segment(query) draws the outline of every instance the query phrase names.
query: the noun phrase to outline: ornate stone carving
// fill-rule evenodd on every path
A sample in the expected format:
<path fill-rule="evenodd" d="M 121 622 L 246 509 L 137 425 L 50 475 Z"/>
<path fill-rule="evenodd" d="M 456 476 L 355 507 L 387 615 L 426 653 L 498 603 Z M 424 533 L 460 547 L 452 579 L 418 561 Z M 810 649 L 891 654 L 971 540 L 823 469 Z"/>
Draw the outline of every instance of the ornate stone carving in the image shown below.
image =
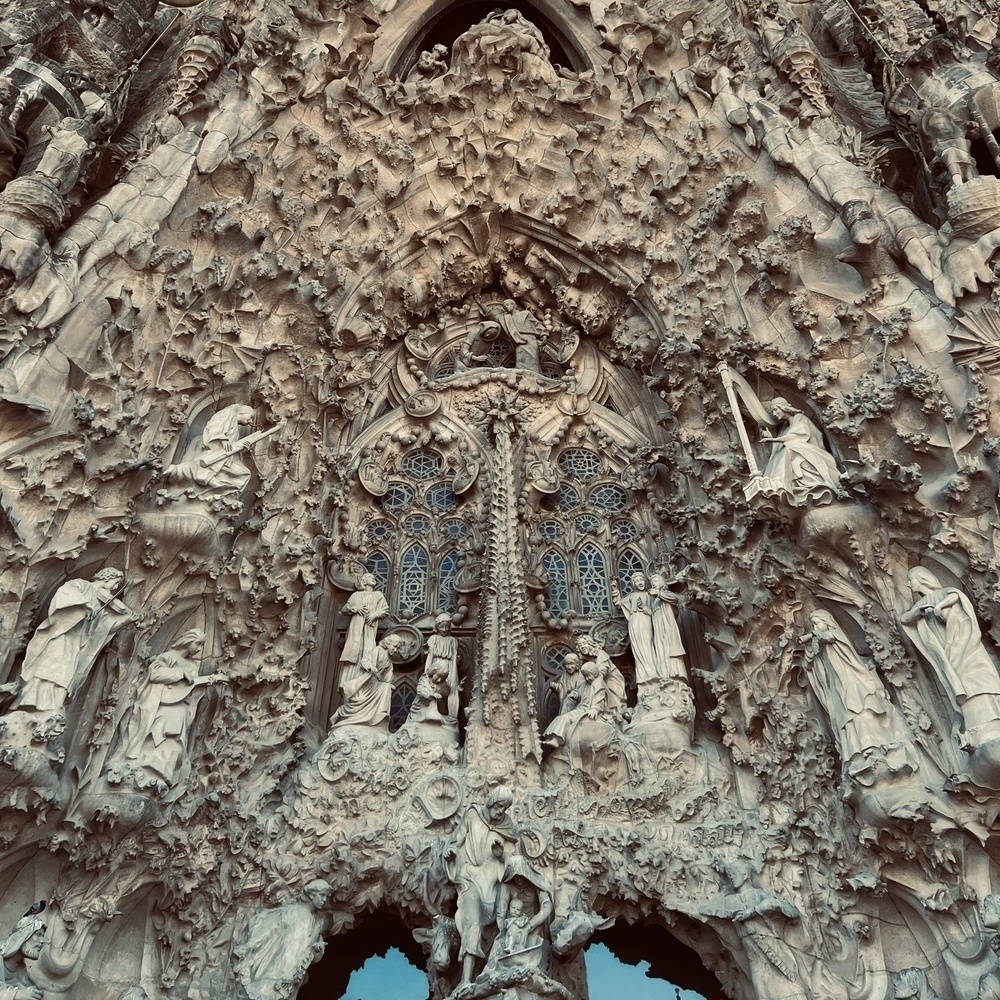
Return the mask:
<path fill-rule="evenodd" d="M 434 998 L 585 996 L 586 942 L 613 923 L 648 923 L 691 946 L 730 997 L 781 1000 L 936 995 L 947 1000 L 997 994 L 995 920 L 1000 616 L 997 254 L 1000 237 L 1000 82 L 995 12 L 978 3 L 868 3 L 552 4 L 489 13 L 419 0 L 175 3 L 30 0 L 0 14 L 0 695 L 0 919 L 13 926 L 32 898 L 46 897 L 46 936 L 36 958 L 7 955 L 18 989 L 52 999 L 294 997 L 313 963 L 362 960 L 345 936 L 379 910 L 425 945 Z"/>

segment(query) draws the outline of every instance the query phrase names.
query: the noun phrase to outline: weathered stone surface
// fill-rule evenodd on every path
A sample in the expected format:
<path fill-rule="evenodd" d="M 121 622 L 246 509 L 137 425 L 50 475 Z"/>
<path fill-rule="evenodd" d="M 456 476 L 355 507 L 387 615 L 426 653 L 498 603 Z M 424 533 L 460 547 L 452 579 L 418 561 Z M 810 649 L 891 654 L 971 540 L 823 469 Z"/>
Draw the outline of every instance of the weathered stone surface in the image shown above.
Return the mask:
<path fill-rule="evenodd" d="M 433 997 L 586 998 L 582 948 L 615 921 L 655 923 L 695 949 L 733 998 L 995 997 L 1000 771 L 1000 564 L 997 546 L 1000 371 L 1000 35 L 991 5 L 937 1 L 570 4 L 551 0 L 476 18 L 425 0 L 207 0 L 197 3 L 16 0 L 0 14 L 0 927 L 10 928 L 0 998 L 89 1000 L 295 996 L 322 951 L 376 909 L 396 915 L 424 947 Z"/>

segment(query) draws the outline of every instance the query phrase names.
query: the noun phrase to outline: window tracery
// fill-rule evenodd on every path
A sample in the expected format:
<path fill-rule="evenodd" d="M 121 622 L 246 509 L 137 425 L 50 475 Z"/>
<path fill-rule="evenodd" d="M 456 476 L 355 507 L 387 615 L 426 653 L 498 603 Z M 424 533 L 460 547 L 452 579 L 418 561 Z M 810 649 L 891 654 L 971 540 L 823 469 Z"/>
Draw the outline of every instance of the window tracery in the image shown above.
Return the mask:
<path fill-rule="evenodd" d="M 563 448 L 554 461 L 562 480 L 553 493 L 545 495 L 539 502 L 539 519 L 534 523 L 533 532 L 547 546 L 538 563 L 548 611 L 561 619 L 570 611 L 583 619 L 592 621 L 612 615 L 611 581 L 616 578 L 625 593 L 631 590 L 631 574 L 644 568 L 644 561 L 634 547 L 644 530 L 634 519 L 635 506 L 631 492 L 611 478 L 613 473 L 601 451 L 574 444 Z"/>
<path fill-rule="evenodd" d="M 395 618 L 403 623 L 443 611 L 456 612 L 463 600 L 459 591 L 463 568 L 463 553 L 470 543 L 471 528 L 466 515 L 468 495 L 456 496 L 453 483 L 456 461 L 437 450 L 425 447 L 410 450 L 397 459 L 387 462 L 387 484 L 383 496 L 365 502 L 370 513 L 361 515 L 362 537 L 371 548 L 364 556 L 365 568 L 376 577 Z"/>

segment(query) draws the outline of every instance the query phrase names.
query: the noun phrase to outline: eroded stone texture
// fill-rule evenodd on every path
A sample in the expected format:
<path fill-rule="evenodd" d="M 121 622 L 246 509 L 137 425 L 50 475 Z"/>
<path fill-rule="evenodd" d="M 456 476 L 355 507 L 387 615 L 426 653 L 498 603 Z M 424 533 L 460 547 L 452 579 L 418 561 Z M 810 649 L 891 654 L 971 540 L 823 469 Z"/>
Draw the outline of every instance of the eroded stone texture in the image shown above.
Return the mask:
<path fill-rule="evenodd" d="M 480 15 L 424 0 L 205 0 L 201 3 L 13 1 L 0 12 L 0 924 L 5 933 L 3 998 L 292 999 L 319 957 L 375 909 L 396 915 L 424 948 L 433 997 L 587 1000 L 583 947 L 615 921 L 653 923 L 693 947 L 732 998 L 799 999 L 998 996 L 996 835 L 1000 814 L 1000 565 L 996 548 L 999 422 L 1000 44 L 994 9 L 976 0 L 544 3 Z"/>

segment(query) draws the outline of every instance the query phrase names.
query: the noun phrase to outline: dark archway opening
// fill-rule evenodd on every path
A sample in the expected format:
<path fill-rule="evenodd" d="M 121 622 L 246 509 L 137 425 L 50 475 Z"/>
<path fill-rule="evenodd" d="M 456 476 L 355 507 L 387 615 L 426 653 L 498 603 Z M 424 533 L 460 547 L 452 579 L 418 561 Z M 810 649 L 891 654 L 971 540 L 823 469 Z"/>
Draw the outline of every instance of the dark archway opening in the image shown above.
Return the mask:
<path fill-rule="evenodd" d="M 435 44 L 442 44 L 450 53 L 457 38 L 497 10 L 516 9 L 539 29 L 550 51 L 551 60 L 554 66 L 575 72 L 582 72 L 589 68 L 587 61 L 571 42 L 547 17 L 532 4 L 525 2 L 511 3 L 500 0 L 468 0 L 450 5 L 432 17 L 421 34 L 408 45 L 400 64 L 400 77 L 405 77 L 416 62 L 420 52 L 431 50 Z"/>
<path fill-rule="evenodd" d="M 980 137 L 973 140 L 970 145 L 970 150 L 975 161 L 978 172 L 981 176 L 989 176 L 1000 177 L 1000 169 L 994 160 L 986 141 Z M 993 137 L 1000 142 L 1000 128 L 993 130 Z"/>
<path fill-rule="evenodd" d="M 397 949 L 410 964 L 421 970 L 427 965 L 422 947 L 415 942 L 411 932 L 398 917 L 388 912 L 381 911 L 365 916 L 361 924 L 343 934 L 328 940 L 326 950 L 320 961 L 310 968 L 307 981 L 297 994 L 297 1000 L 339 1000 L 344 996 L 354 972 L 362 968 L 366 961 L 374 956 L 385 956 L 390 949 Z"/>
<path fill-rule="evenodd" d="M 704 965 L 698 953 L 675 937 L 664 928 L 656 925 L 630 924 L 620 920 L 611 928 L 595 934 L 588 948 L 602 943 L 622 963 L 633 966 L 649 962 L 646 976 L 655 980 L 661 980 L 683 990 L 691 990 L 708 1000 L 725 1000 L 719 980 Z M 663 997 L 672 999 L 672 993 L 665 993 Z M 603 1000 L 593 996 L 591 1000 Z"/>

